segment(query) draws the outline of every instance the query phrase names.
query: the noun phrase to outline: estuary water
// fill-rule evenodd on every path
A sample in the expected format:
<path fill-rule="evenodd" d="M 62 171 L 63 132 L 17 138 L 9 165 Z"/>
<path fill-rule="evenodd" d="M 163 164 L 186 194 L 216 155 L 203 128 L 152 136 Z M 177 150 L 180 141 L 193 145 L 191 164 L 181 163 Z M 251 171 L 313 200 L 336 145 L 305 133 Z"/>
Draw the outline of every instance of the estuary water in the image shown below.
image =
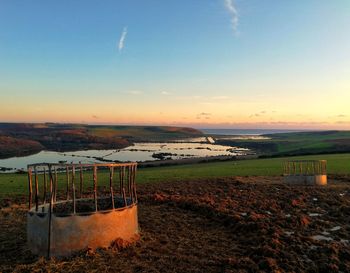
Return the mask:
<path fill-rule="evenodd" d="M 42 151 L 36 154 L 20 157 L 14 157 L 6 159 L 0 159 L 0 172 L 14 172 L 20 170 L 25 170 L 28 164 L 47 162 L 45 163 L 80 163 L 126 162 L 131 161 L 141 162 L 168 159 L 176 159 L 202 157 L 219 156 L 224 155 L 229 156 L 240 155 L 244 155 L 250 151 L 247 149 L 222 145 L 218 145 L 211 143 L 211 139 L 207 139 L 197 139 L 191 142 L 163 143 L 135 143 L 135 145 L 127 147 L 123 149 L 95 150 L 86 150 L 66 152 Z M 207 143 L 200 141 L 207 140 Z"/>

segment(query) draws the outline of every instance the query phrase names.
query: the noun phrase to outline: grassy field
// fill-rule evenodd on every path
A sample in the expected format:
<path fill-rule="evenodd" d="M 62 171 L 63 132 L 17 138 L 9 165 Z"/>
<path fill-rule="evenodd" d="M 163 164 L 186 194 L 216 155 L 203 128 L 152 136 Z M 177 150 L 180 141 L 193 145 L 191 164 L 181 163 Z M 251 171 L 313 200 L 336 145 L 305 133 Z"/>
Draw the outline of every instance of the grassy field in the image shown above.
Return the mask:
<path fill-rule="evenodd" d="M 350 131 L 325 131 L 323 132 L 306 132 L 294 133 L 278 134 L 274 136 L 270 134 L 270 137 L 278 143 L 278 152 L 281 153 L 296 151 L 305 151 L 314 152 L 331 149 L 334 149 L 339 146 L 350 143 Z"/>
<path fill-rule="evenodd" d="M 137 183 L 149 183 L 167 181 L 174 181 L 216 177 L 245 176 L 255 175 L 262 176 L 269 176 L 282 175 L 282 163 L 289 158 L 272 158 L 268 159 L 261 159 L 234 161 L 208 163 L 204 163 L 189 165 L 174 166 L 147 168 L 139 169 L 137 175 Z M 27 194 L 27 176 L 24 174 L 0 174 L 0 199 Z M 350 154 L 333 154 L 331 155 L 325 155 L 293 157 L 293 159 L 324 159 L 328 161 L 328 174 L 350 174 Z M 99 185 L 106 185 L 108 178 L 108 173 L 102 170 L 99 174 Z M 86 181 L 91 181 L 89 187 L 92 183 L 92 178 L 90 173 L 85 176 Z M 60 175 L 59 180 L 62 187 L 64 186 L 64 175 Z"/>
<path fill-rule="evenodd" d="M 350 152 L 350 131 L 321 131 L 319 132 L 309 132 L 285 133 L 266 135 L 270 139 L 248 140 L 226 140 L 228 139 L 220 140 L 220 137 L 217 143 L 228 145 L 251 148 L 252 149 L 263 155 L 276 155 L 289 156 L 311 154 L 334 153 Z"/>

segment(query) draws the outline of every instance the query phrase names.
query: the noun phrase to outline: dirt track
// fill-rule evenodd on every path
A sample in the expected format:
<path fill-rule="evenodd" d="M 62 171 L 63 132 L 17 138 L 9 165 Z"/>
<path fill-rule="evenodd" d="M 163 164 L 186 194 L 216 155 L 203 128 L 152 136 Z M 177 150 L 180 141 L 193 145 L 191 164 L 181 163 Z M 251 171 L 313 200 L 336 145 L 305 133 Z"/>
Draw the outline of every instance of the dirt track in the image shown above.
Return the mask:
<path fill-rule="evenodd" d="M 281 178 L 247 177 L 152 184 L 139 186 L 139 219 L 141 230 L 141 240 L 131 247 L 121 250 L 114 249 L 99 250 L 95 253 L 84 251 L 69 259 L 48 261 L 31 256 L 25 245 L 25 205 L 14 205 L 2 208 L 0 214 L 0 271 L 35 272 L 57 271 L 78 272 L 258 272 L 350 272 L 350 182 L 331 179 L 328 187 L 289 187 L 281 183 Z M 316 235 L 322 235 L 321 240 L 317 239 Z"/>

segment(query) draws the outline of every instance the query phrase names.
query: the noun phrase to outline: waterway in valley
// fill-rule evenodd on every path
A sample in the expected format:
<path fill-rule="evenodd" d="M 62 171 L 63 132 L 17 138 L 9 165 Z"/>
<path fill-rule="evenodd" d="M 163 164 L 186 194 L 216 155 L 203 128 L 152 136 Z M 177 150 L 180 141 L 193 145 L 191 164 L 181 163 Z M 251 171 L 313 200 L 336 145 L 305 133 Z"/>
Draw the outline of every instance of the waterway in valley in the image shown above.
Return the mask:
<path fill-rule="evenodd" d="M 4 159 L 0 159 L 0 172 L 14 172 L 20 170 L 26 170 L 27 164 L 40 163 L 92 163 L 115 162 L 126 162 L 131 161 L 140 162 L 171 159 L 174 160 L 187 158 L 243 155 L 249 153 L 248 149 L 215 144 L 212 138 L 199 138 L 191 140 L 175 142 L 155 143 L 136 143 L 132 146 L 127 147 L 123 149 L 93 150 L 85 150 L 65 152 L 47 151 L 42 151 L 36 154 L 20 157 L 15 157 Z"/>

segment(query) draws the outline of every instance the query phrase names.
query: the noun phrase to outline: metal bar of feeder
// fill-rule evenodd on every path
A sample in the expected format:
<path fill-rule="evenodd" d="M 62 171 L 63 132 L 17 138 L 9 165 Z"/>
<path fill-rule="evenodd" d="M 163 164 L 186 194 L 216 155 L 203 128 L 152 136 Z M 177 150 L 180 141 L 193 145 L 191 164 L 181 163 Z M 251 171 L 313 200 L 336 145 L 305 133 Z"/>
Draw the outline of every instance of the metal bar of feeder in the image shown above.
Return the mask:
<path fill-rule="evenodd" d="M 129 196 L 132 201 L 131 183 L 131 182 L 132 168 L 131 170 L 132 166 L 129 166 L 128 169 L 128 175 L 127 179 L 128 183 L 127 187 Z"/>
<path fill-rule="evenodd" d="M 122 192 L 122 169 L 121 171 L 122 167 L 120 167 L 119 170 L 119 193 L 121 196 Z"/>
<path fill-rule="evenodd" d="M 296 174 L 296 166 L 294 162 L 292 165 L 292 171 L 295 176 Z"/>
<path fill-rule="evenodd" d="M 82 198 L 83 184 L 83 169 L 81 165 L 80 167 L 80 186 L 79 188 L 80 198 Z"/>
<path fill-rule="evenodd" d="M 130 173 L 129 184 L 130 197 L 132 201 L 133 202 L 134 202 L 133 189 L 133 166 L 130 166 L 129 169 L 130 169 Z"/>
<path fill-rule="evenodd" d="M 32 201 L 32 194 L 33 196 L 32 189 L 32 170 L 30 167 L 28 170 L 28 185 L 29 189 L 28 187 L 29 195 L 28 202 L 29 204 L 28 203 L 29 210 L 31 209 Z"/>
<path fill-rule="evenodd" d="M 291 173 L 291 162 L 289 162 L 288 167 L 288 172 Z"/>
<path fill-rule="evenodd" d="M 122 189 L 123 194 L 124 206 L 127 206 L 127 202 L 126 197 L 125 188 Z"/>
<path fill-rule="evenodd" d="M 73 212 L 75 215 L 76 211 L 76 203 L 75 188 L 75 166 L 73 166 L 72 169 L 72 188 L 73 204 Z"/>
<path fill-rule="evenodd" d="M 69 200 L 69 184 L 70 182 L 69 179 L 70 181 L 69 176 L 69 168 L 70 167 L 66 166 L 66 200 Z"/>
<path fill-rule="evenodd" d="M 125 171 L 125 175 L 124 175 L 125 177 L 124 182 L 124 186 L 126 194 L 128 193 L 128 186 L 129 174 L 129 170 L 126 166 Z"/>
<path fill-rule="evenodd" d="M 49 170 L 50 188 L 50 196 L 49 213 L 49 219 L 48 236 L 48 243 L 47 258 L 50 258 L 51 246 L 51 228 L 52 222 L 53 204 L 53 200 L 54 202 L 53 195 L 53 181 L 52 168 L 49 164 Z"/>
<path fill-rule="evenodd" d="M 54 186 L 54 197 L 53 195 L 54 201 L 53 199 L 54 203 L 55 203 L 57 199 L 58 184 L 58 180 L 57 169 L 55 166 L 54 171 L 55 171 Z"/>
<path fill-rule="evenodd" d="M 129 191 L 131 196 L 132 190 L 131 192 L 132 182 L 132 178 L 133 166 L 129 166 Z"/>
<path fill-rule="evenodd" d="M 134 194 L 135 202 L 137 202 L 137 198 L 136 185 L 136 177 L 137 165 L 134 165 L 134 169 L 133 180 L 133 186 Z"/>
<path fill-rule="evenodd" d="M 93 168 L 93 180 L 94 196 L 95 210 L 98 211 L 97 196 L 97 168 L 95 165 Z"/>
<path fill-rule="evenodd" d="M 38 210 L 38 204 L 39 200 L 38 202 L 39 196 L 38 198 L 39 193 L 38 184 L 38 179 L 37 168 L 34 169 L 35 173 L 35 207 L 37 212 Z"/>
<path fill-rule="evenodd" d="M 113 179 L 114 171 L 114 167 L 110 167 L 110 191 L 111 199 L 112 207 L 114 210 L 115 206 L 114 198 L 113 187 Z"/>
<path fill-rule="evenodd" d="M 43 188 L 44 193 L 43 198 L 43 203 L 46 204 L 47 187 L 46 174 L 46 170 L 44 166 L 43 171 L 43 186 L 44 190 Z"/>
<path fill-rule="evenodd" d="M 124 186 L 124 181 L 125 167 L 121 167 L 120 170 L 120 195 L 122 195 Z"/>

